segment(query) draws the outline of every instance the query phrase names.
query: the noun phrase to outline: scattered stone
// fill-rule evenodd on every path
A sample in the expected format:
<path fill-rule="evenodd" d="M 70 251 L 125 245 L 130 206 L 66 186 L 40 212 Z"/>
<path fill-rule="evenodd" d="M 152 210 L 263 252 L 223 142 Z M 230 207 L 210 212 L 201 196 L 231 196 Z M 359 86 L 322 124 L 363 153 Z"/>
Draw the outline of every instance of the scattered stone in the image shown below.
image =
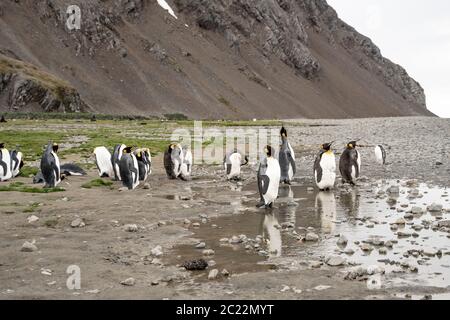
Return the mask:
<path fill-rule="evenodd" d="M 199 228 L 200 227 L 200 223 L 196 223 L 198 222 L 194 223 L 191 225 L 195 228 Z"/>
<path fill-rule="evenodd" d="M 400 188 L 397 186 L 390 186 L 392 187 L 388 188 L 386 192 L 390 194 L 400 194 Z"/>
<path fill-rule="evenodd" d="M 432 257 L 436 256 L 438 254 L 438 250 L 436 250 L 432 248 L 427 248 L 423 250 L 423 253 L 425 256 Z"/>
<path fill-rule="evenodd" d="M 145 183 L 143 187 L 143 189 L 146 189 L 147 190 L 151 188 L 151 187 L 149 183 Z"/>
<path fill-rule="evenodd" d="M 341 235 L 338 240 L 337 243 L 340 246 L 346 246 L 348 242 L 348 239 L 344 236 L 346 235 Z"/>
<path fill-rule="evenodd" d="M 134 286 L 136 282 L 136 280 L 134 278 L 130 277 L 131 278 L 127 278 L 127 279 L 120 282 L 122 285 L 127 286 Z"/>
<path fill-rule="evenodd" d="M 352 249 L 350 248 L 347 249 L 343 252 L 348 255 L 352 255 L 356 252 Z"/>
<path fill-rule="evenodd" d="M 230 243 L 233 244 L 238 244 L 242 243 L 242 242 L 241 238 L 237 237 L 238 236 L 234 236 L 230 239 Z"/>
<path fill-rule="evenodd" d="M 196 250 L 197 249 L 202 249 L 206 248 L 206 244 L 203 242 L 201 242 L 195 245 Z"/>
<path fill-rule="evenodd" d="M 312 187 L 307 187 L 307 192 L 314 192 L 314 188 Z"/>
<path fill-rule="evenodd" d="M 85 291 L 85 293 L 90 294 L 96 294 L 100 293 L 100 290 L 98 289 L 92 289 L 94 290 L 89 290 Z"/>
<path fill-rule="evenodd" d="M 384 255 L 386 255 L 388 252 L 387 248 L 383 248 L 385 247 L 379 249 L 379 254 Z"/>
<path fill-rule="evenodd" d="M 84 219 L 78 218 L 74 220 L 71 223 L 71 227 L 74 228 L 81 228 L 85 226 L 85 224 L 83 220 Z"/>
<path fill-rule="evenodd" d="M 218 241 L 221 243 L 228 243 L 229 241 L 229 239 L 227 238 L 223 238 Z"/>
<path fill-rule="evenodd" d="M 39 219 L 40 218 L 34 215 L 32 215 L 27 218 L 28 223 L 33 223 L 38 221 Z"/>
<path fill-rule="evenodd" d="M 157 280 L 153 280 L 151 283 L 152 286 L 156 286 L 159 285 L 159 281 Z"/>
<path fill-rule="evenodd" d="M 52 271 L 51 269 L 41 268 L 41 274 L 43 275 L 50 276 L 52 275 Z"/>
<path fill-rule="evenodd" d="M 423 209 L 420 207 L 413 207 L 412 206 L 411 213 L 415 215 L 419 215 L 423 213 Z"/>
<path fill-rule="evenodd" d="M 215 251 L 211 249 L 205 249 L 207 250 L 203 250 L 202 254 L 205 256 L 213 256 L 215 253 Z"/>
<path fill-rule="evenodd" d="M 221 273 L 223 275 L 221 276 L 228 277 L 229 277 L 230 274 L 228 270 L 224 269 L 223 269 Z"/>
<path fill-rule="evenodd" d="M 204 270 L 208 267 L 208 263 L 203 259 L 199 259 L 195 260 L 192 260 L 184 262 L 182 265 L 186 270 L 192 271 L 199 270 L 199 271 Z"/>
<path fill-rule="evenodd" d="M 191 221 L 189 219 L 185 219 L 184 222 L 185 225 L 187 225 L 191 224 Z"/>
<path fill-rule="evenodd" d="M 124 226 L 124 230 L 127 232 L 137 232 L 138 230 L 138 226 L 135 224 L 128 224 Z"/>
<path fill-rule="evenodd" d="M 326 260 L 327 265 L 335 267 L 344 265 L 346 263 L 346 259 L 340 256 L 330 256 L 332 257 L 328 257 Z"/>
<path fill-rule="evenodd" d="M 22 245 L 21 250 L 23 252 L 33 252 L 38 250 L 37 246 L 33 243 L 27 241 Z"/>
<path fill-rule="evenodd" d="M 317 286 L 313 289 L 317 291 L 322 291 L 327 290 L 331 288 L 331 286 L 321 285 Z"/>
<path fill-rule="evenodd" d="M 210 271 L 208 276 L 208 280 L 213 280 L 217 278 L 219 271 L 218 269 L 214 269 Z"/>
<path fill-rule="evenodd" d="M 368 244 L 364 243 L 360 246 L 360 247 L 363 252 L 371 252 L 373 249 L 373 247 Z"/>
<path fill-rule="evenodd" d="M 159 245 L 157 246 L 151 250 L 151 255 L 156 256 L 154 257 L 159 257 L 163 255 L 162 247 Z"/>
<path fill-rule="evenodd" d="M 398 219 L 393 223 L 391 224 L 394 225 L 398 225 L 403 226 L 401 225 L 406 225 L 406 220 L 404 218 L 400 218 Z"/>
<path fill-rule="evenodd" d="M 309 232 L 306 234 L 305 241 L 311 242 L 315 242 L 319 241 L 319 236 L 316 234 L 312 232 Z"/>
<path fill-rule="evenodd" d="M 309 263 L 309 267 L 316 269 L 321 267 L 323 264 L 322 262 L 318 261 L 310 261 Z"/>
<path fill-rule="evenodd" d="M 443 205 L 435 203 L 434 203 L 429 206 L 428 206 L 427 210 L 430 212 L 441 212 L 443 209 Z"/>

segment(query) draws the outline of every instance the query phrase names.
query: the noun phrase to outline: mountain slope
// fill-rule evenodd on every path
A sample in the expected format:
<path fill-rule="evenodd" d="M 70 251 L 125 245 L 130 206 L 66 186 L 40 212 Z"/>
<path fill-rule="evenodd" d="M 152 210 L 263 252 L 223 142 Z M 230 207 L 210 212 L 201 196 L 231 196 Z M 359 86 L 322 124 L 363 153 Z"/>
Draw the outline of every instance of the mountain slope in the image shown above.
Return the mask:
<path fill-rule="evenodd" d="M 369 39 L 361 35 L 338 18 L 335 11 L 323 0 L 178 0 L 168 1 L 177 19 L 161 7 L 156 0 L 60 0 L 8 0 L 0 2 L 0 54 L 31 64 L 37 69 L 61 79 L 77 90 L 84 105 L 82 109 L 101 113 L 155 115 L 182 113 L 193 118 L 323 118 L 423 115 L 432 115 L 426 108 L 424 92 L 418 83 L 409 77 L 404 69 L 381 56 L 380 51 Z M 73 4 L 79 5 L 82 13 L 81 30 L 69 31 L 66 26 L 66 8 Z M 0 110 L 13 110 L 11 99 L 12 86 L 0 86 Z"/>

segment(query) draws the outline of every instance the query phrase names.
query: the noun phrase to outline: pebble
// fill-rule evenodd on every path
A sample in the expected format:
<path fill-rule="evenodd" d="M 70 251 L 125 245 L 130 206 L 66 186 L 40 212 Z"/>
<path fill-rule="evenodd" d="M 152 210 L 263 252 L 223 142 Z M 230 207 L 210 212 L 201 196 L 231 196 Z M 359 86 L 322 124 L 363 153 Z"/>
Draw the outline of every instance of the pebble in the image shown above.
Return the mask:
<path fill-rule="evenodd" d="M 373 250 L 372 246 L 371 246 L 368 244 L 362 244 L 360 247 L 362 251 L 367 252 L 368 252 Z"/>
<path fill-rule="evenodd" d="M 203 242 L 201 242 L 195 245 L 196 250 L 197 249 L 202 249 L 206 248 L 206 244 Z"/>
<path fill-rule="evenodd" d="M 238 244 L 242 243 L 241 237 L 240 239 L 238 236 L 234 236 L 229 240 L 231 244 Z"/>
<path fill-rule="evenodd" d="M 319 261 L 310 261 L 309 263 L 309 267 L 314 268 L 316 269 L 321 267 L 323 263 Z"/>
<path fill-rule="evenodd" d="M 191 224 L 191 221 L 189 219 L 185 219 L 184 222 L 185 225 L 187 225 Z"/>
<path fill-rule="evenodd" d="M 159 245 L 155 247 L 151 250 L 151 254 L 156 257 L 159 257 L 163 255 L 162 247 Z"/>
<path fill-rule="evenodd" d="M 227 238 L 223 238 L 218 241 L 221 243 L 228 243 L 229 241 L 229 239 Z"/>
<path fill-rule="evenodd" d="M 22 245 L 21 250 L 23 252 L 33 252 L 38 250 L 37 246 L 33 243 L 27 241 Z"/>
<path fill-rule="evenodd" d="M 352 255 L 356 252 L 352 249 L 350 248 L 347 249 L 343 252 L 348 255 Z"/>
<path fill-rule="evenodd" d="M 213 280 L 217 278 L 219 271 L 218 269 L 214 269 L 210 271 L 208 275 L 208 280 Z"/>
<path fill-rule="evenodd" d="M 318 286 L 317 286 L 313 289 L 317 291 L 322 291 L 327 290 L 333 287 L 325 285 L 320 285 Z"/>
<path fill-rule="evenodd" d="M 138 230 L 138 226 L 135 224 L 128 224 L 124 226 L 124 230 L 127 232 L 137 232 Z"/>
<path fill-rule="evenodd" d="M 198 222 L 194 223 L 191 225 L 195 228 L 199 228 L 200 227 L 200 223 L 196 223 Z"/>
<path fill-rule="evenodd" d="M 317 234 L 310 232 L 306 234 L 305 240 L 309 242 L 315 242 L 319 241 L 319 236 Z"/>
<path fill-rule="evenodd" d="M 387 248 L 380 248 L 379 250 L 379 254 L 384 255 L 386 255 L 388 252 Z"/>
<path fill-rule="evenodd" d="M 441 212 L 443 209 L 443 205 L 435 203 L 431 204 L 433 205 L 428 206 L 427 210 L 431 212 Z"/>
<path fill-rule="evenodd" d="M 143 187 L 143 189 L 147 189 L 146 190 L 150 189 L 150 184 L 149 183 L 145 183 Z"/>
<path fill-rule="evenodd" d="M 224 269 L 223 269 L 221 273 L 224 277 L 229 277 L 230 274 L 228 270 Z"/>
<path fill-rule="evenodd" d="M 342 257 L 338 256 L 330 256 L 332 257 L 328 257 L 326 260 L 327 265 L 335 267 L 344 265 L 346 263 L 346 259 Z"/>
<path fill-rule="evenodd" d="M 122 285 L 127 286 L 134 286 L 136 282 L 137 281 L 133 278 L 131 277 L 129 278 L 128 278 L 120 282 Z"/>
<path fill-rule="evenodd" d="M 85 225 L 84 221 L 80 218 L 78 218 L 74 220 L 71 223 L 71 227 L 74 228 L 81 228 L 85 226 Z"/>
<path fill-rule="evenodd" d="M 38 221 L 39 219 L 40 218 L 34 215 L 32 215 L 27 218 L 28 223 L 33 223 Z"/>
<path fill-rule="evenodd" d="M 392 187 L 388 188 L 386 192 L 390 194 L 399 194 L 400 192 L 400 188 L 397 186 L 390 186 Z"/>
<path fill-rule="evenodd" d="M 412 207 L 411 212 L 412 214 L 417 215 L 421 214 L 423 213 L 423 209 L 420 207 Z"/>
<path fill-rule="evenodd" d="M 346 235 L 341 235 L 337 242 L 338 245 L 342 246 L 346 246 L 348 242 L 348 239 L 344 236 Z"/>
<path fill-rule="evenodd" d="M 215 251 L 211 249 L 205 249 L 207 250 L 203 250 L 202 254 L 205 256 L 213 256 L 215 253 Z"/>

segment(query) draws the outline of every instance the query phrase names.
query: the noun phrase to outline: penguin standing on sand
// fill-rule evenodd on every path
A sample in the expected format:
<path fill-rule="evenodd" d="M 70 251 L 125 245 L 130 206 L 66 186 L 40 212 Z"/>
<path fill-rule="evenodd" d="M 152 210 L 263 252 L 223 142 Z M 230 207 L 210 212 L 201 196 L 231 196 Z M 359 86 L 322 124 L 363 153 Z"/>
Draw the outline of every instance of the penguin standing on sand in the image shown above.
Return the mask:
<path fill-rule="evenodd" d="M 53 188 L 57 186 L 61 182 L 61 178 L 60 163 L 59 158 L 57 152 L 59 148 L 57 144 L 54 144 L 50 142 L 47 146 L 41 159 L 40 167 L 45 183 L 44 188 Z"/>
<path fill-rule="evenodd" d="M 383 146 L 381 145 L 377 145 L 374 150 L 376 159 L 379 164 L 381 165 L 385 165 L 386 163 L 386 152 Z"/>
<path fill-rule="evenodd" d="M 242 161 L 242 155 L 236 150 L 233 151 L 228 153 L 227 153 L 224 158 L 224 162 L 223 163 L 226 174 L 228 180 L 238 180 L 240 179 L 241 167 L 247 165 L 249 161 L 247 156 L 244 157 L 244 164 Z"/>
<path fill-rule="evenodd" d="M 112 157 L 111 158 L 111 162 L 113 167 L 114 175 L 114 179 L 117 181 L 121 181 L 121 178 L 119 165 L 121 158 L 123 154 L 123 150 L 127 147 L 123 144 L 119 144 L 115 146 Z"/>
<path fill-rule="evenodd" d="M 180 176 L 181 172 L 181 168 L 183 161 L 183 152 L 182 148 L 180 144 L 170 144 L 168 148 L 164 154 L 164 165 L 167 175 L 169 179 L 176 179 Z"/>
<path fill-rule="evenodd" d="M 192 152 L 188 146 L 184 146 L 182 149 L 182 153 L 183 157 L 182 158 L 182 162 L 180 170 L 180 178 L 185 181 L 189 180 L 189 179 L 191 175 L 193 162 Z"/>
<path fill-rule="evenodd" d="M 291 146 L 288 141 L 287 131 L 283 126 L 280 132 L 282 142 L 280 146 L 279 157 L 278 156 L 281 171 L 281 175 L 280 182 L 290 185 L 293 178 L 296 172 L 295 158 L 295 154 Z"/>
<path fill-rule="evenodd" d="M 146 181 L 151 172 L 151 154 L 149 149 L 147 148 L 141 148 L 143 149 L 138 149 L 133 153 L 136 157 L 138 163 L 139 173 L 139 180 L 142 181 Z"/>
<path fill-rule="evenodd" d="M 107 177 L 114 178 L 114 171 L 112 163 L 112 158 L 111 154 L 107 149 L 106 147 L 102 146 L 101 147 L 97 147 L 94 149 L 95 161 L 99 172 L 99 176 L 102 177 Z"/>
<path fill-rule="evenodd" d="M 349 183 L 354 186 L 358 177 L 359 179 L 361 164 L 361 159 L 359 151 L 356 149 L 357 145 L 357 141 L 352 141 L 347 144 L 345 149 L 340 158 L 339 167 L 342 178 L 343 183 Z"/>
<path fill-rule="evenodd" d="M 12 176 L 13 178 L 17 177 L 20 173 L 20 169 L 24 166 L 23 157 L 23 153 L 16 150 L 12 150 L 10 154 L 11 160 L 11 168 Z"/>
<path fill-rule="evenodd" d="M 121 158 L 119 162 L 119 169 L 122 182 L 124 187 L 126 187 L 130 190 L 135 189 L 139 184 L 139 169 L 138 162 L 136 156 L 132 152 L 132 147 L 127 147 L 122 150 L 122 154 Z"/>
<path fill-rule="evenodd" d="M 317 186 L 321 191 L 325 190 L 329 190 L 333 188 L 335 183 L 336 173 L 336 162 L 334 153 L 331 149 L 333 142 L 329 143 L 326 143 L 321 146 L 321 150 L 317 156 L 315 160 L 314 167 L 314 173 L 315 181 Z"/>
<path fill-rule="evenodd" d="M 277 200 L 280 181 L 281 174 L 280 165 L 277 159 L 274 158 L 273 153 L 273 148 L 270 146 L 266 146 L 264 150 L 266 157 L 262 159 L 259 167 L 257 181 L 258 179 L 258 187 L 261 199 L 261 201 L 258 205 L 259 208 L 272 208 L 275 200 Z"/>
<path fill-rule="evenodd" d="M 0 181 L 6 181 L 12 178 L 11 163 L 11 156 L 8 150 L 4 147 L 4 143 L 0 143 Z"/>

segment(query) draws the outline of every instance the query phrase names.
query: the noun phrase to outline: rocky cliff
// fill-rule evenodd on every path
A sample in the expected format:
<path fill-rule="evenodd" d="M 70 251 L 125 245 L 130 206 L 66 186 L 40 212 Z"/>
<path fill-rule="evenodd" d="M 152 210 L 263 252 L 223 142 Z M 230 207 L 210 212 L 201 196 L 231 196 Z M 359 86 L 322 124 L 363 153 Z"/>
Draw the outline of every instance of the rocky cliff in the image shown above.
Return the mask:
<path fill-rule="evenodd" d="M 432 115 L 426 108 L 424 90 L 402 67 L 383 57 L 378 47 L 370 40 L 339 19 L 335 11 L 323 0 L 119 0 L 36 0 L 3 0 L 0 7 L 0 60 L 0 110 L 28 110 L 31 104 L 45 111 L 92 111 L 106 113 L 150 115 L 181 113 L 194 118 L 275 118 L 326 117 L 330 118 L 415 115 Z M 69 30 L 66 23 L 71 12 L 67 13 L 68 5 L 77 5 L 81 10 L 81 30 Z M 16 68 L 4 67 L 13 62 Z"/>

